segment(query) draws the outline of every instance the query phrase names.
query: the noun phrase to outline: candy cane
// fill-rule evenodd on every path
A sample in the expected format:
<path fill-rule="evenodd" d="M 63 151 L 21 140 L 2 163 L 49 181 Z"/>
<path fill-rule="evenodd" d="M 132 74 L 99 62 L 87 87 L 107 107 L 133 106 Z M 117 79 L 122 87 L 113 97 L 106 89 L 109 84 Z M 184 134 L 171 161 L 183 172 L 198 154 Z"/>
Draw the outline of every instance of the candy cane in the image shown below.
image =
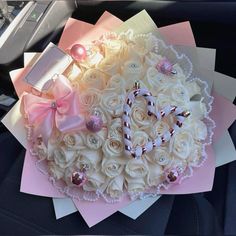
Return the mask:
<path fill-rule="evenodd" d="M 155 102 L 154 98 L 150 92 L 146 89 L 140 89 L 139 85 L 137 82 L 135 85 L 135 89 L 128 94 L 124 107 L 124 111 L 122 119 L 123 119 L 123 133 L 124 137 L 125 153 L 134 157 L 135 158 L 139 158 L 145 153 L 151 152 L 154 148 L 159 147 L 166 142 L 168 142 L 174 134 L 177 129 L 181 128 L 184 121 L 190 114 L 188 111 L 184 111 L 180 108 L 175 106 L 168 106 L 164 107 L 161 111 L 156 111 Z M 137 97 L 141 97 L 139 96 L 143 96 L 147 102 L 147 113 L 149 116 L 153 116 L 158 120 L 160 120 L 166 116 L 170 114 L 174 114 L 177 120 L 175 124 L 167 131 L 161 136 L 158 136 L 157 138 L 146 143 L 143 147 L 139 146 L 133 147 L 132 143 L 131 130 L 131 122 L 130 117 L 132 105 Z"/>

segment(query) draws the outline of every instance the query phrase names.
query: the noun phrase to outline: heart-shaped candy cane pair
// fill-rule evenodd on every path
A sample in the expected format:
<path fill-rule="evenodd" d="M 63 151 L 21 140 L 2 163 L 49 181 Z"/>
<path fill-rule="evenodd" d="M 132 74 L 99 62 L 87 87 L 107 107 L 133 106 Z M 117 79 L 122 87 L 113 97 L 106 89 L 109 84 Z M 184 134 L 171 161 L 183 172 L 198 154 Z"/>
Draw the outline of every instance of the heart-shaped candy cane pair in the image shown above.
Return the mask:
<path fill-rule="evenodd" d="M 177 129 L 181 128 L 184 121 L 190 114 L 188 111 L 184 111 L 180 108 L 175 106 L 168 106 L 164 107 L 161 111 L 156 110 L 154 97 L 152 95 L 147 89 L 140 89 L 138 83 L 135 84 L 135 89 L 128 94 L 124 107 L 123 120 L 123 133 L 124 137 L 125 153 L 134 157 L 135 158 L 139 158 L 145 153 L 151 152 L 154 148 L 159 147 L 164 143 L 169 141 L 172 136 Z M 153 140 L 148 141 L 144 146 L 139 146 L 133 147 L 132 141 L 131 128 L 131 122 L 130 117 L 132 106 L 136 98 L 142 96 L 143 96 L 147 102 L 147 114 L 150 116 L 154 116 L 158 121 L 170 114 L 176 115 L 176 123 L 167 131 L 161 136 L 157 136 L 157 138 Z"/>

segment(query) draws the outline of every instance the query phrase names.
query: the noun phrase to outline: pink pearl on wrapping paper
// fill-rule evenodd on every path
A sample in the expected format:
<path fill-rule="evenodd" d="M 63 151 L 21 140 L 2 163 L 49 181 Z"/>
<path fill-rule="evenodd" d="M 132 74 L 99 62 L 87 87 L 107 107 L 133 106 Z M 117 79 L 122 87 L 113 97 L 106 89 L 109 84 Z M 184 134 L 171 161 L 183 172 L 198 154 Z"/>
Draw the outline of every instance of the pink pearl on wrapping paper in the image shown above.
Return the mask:
<path fill-rule="evenodd" d="M 87 180 L 87 178 L 85 172 L 79 171 L 75 171 L 77 172 L 73 172 L 71 178 L 71 182 L 79 187 L 83 186 Z"/>
<path fill-rule="evenodd" d="M 164 74 L 168 75 L 172 74 L 176 74 L 176 72 L 173 68 L 173 66 L 170 62 L 169 60 L 165 59 L 162 60 L 158 63 L 156 67 L 158 71 Z"/>
<path fill-rule="evenodd" d="M 180 177 L 178 172 L 175 168 L 170 170 L 169 170 L 165 173 L 166 179 L 169 183 L 177 183 Z"/>
<path fill-rule="evenodd" d="M 101 117 L 96 115 L 90 115 L 87 119 L 86 123 L 86 127 L 89 131 L 94 132 L 92 133 L 98 132 L 102 129 L 103 125 L 103 122 Z"/>
<path fill-rule="evenodd" d="M 71 57 L 76 61 L 79 62 L 85 59 L 87 55 L 86 49 L 83 45 L 79 44 L 75 44 L 75 46 L 74 44 L 70 50 Z"/>

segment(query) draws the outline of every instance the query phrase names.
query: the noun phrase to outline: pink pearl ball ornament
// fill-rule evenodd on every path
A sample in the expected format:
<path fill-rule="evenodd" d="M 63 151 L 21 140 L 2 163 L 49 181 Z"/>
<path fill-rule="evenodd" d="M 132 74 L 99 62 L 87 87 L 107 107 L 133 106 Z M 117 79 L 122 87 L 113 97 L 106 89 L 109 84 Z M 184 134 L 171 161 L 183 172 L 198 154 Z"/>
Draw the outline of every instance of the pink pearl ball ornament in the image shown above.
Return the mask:
<path fill-rule="evenodd" d="M 86 49 L 83 45 L 79 44 L 74 44 L 70 50 L 71 57 L 76 61 L 79 62 L 85 59 L 87 55 Z"/>
<path fill-rule="evenodd" d="M 165 58 L 166 59 L 161 60 L 156 67 L 158 71 L 166 75 L 175 74 L 176 74 L 176 72 L 173 68 L 173 66 L 170 61 Z"/>
<path fill-rule="evenodd" d="M 175 168 L 173 169 L 172 169 L 168 171 L 165 173 L 166 179 L 169 183 L 178 183 L 180 176 L 177 170 Z"/>
<path fill-rule="evenodd" d="M 101 117 L 96 115 L 90 115 L 87 119 L 86 123 L 86 127 L 89 131 L 94 132 L 92 133 L 98 132 L 102 129 L 103 125 L 103 122 Z"/>
<path fill-rule="evenodd" d="M 78 186 L 79 187 L 83 186 L 87 180 L 87 178 L 85 172 L 79 171 L 75 171 L 77 172 L 73 172 L 71 177 L 71 181 L 73 184 Z"/>

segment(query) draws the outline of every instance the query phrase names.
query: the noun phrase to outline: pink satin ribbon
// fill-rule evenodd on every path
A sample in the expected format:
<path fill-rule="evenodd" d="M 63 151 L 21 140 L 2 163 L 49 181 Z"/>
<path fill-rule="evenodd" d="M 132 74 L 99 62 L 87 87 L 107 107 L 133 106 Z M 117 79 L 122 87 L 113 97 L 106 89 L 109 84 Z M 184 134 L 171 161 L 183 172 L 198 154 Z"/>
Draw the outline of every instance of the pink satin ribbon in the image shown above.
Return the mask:
<path fill-rule="evenodd" d="M 56 127 L 59 131 L 64 132 L 69 132 L 77 130 L 81 130 L 84 126 L 84 119 L 80 116 L 79 112 L 78 101 L 76 94 L 72 89 L 68 80 L 63 76 L 59 75 L 52 86 L 51 92 L 53 99 L 49 99 L 41 97 L 36 96 L 32 94 L 27 94 L 23 96 L 23 110 L 25 113 L 28 120 L 28 124 L 33 126 L 33 139 L 41 135 L 45 142 L 47 143 L 52 133 L 54 127 Z"/>

